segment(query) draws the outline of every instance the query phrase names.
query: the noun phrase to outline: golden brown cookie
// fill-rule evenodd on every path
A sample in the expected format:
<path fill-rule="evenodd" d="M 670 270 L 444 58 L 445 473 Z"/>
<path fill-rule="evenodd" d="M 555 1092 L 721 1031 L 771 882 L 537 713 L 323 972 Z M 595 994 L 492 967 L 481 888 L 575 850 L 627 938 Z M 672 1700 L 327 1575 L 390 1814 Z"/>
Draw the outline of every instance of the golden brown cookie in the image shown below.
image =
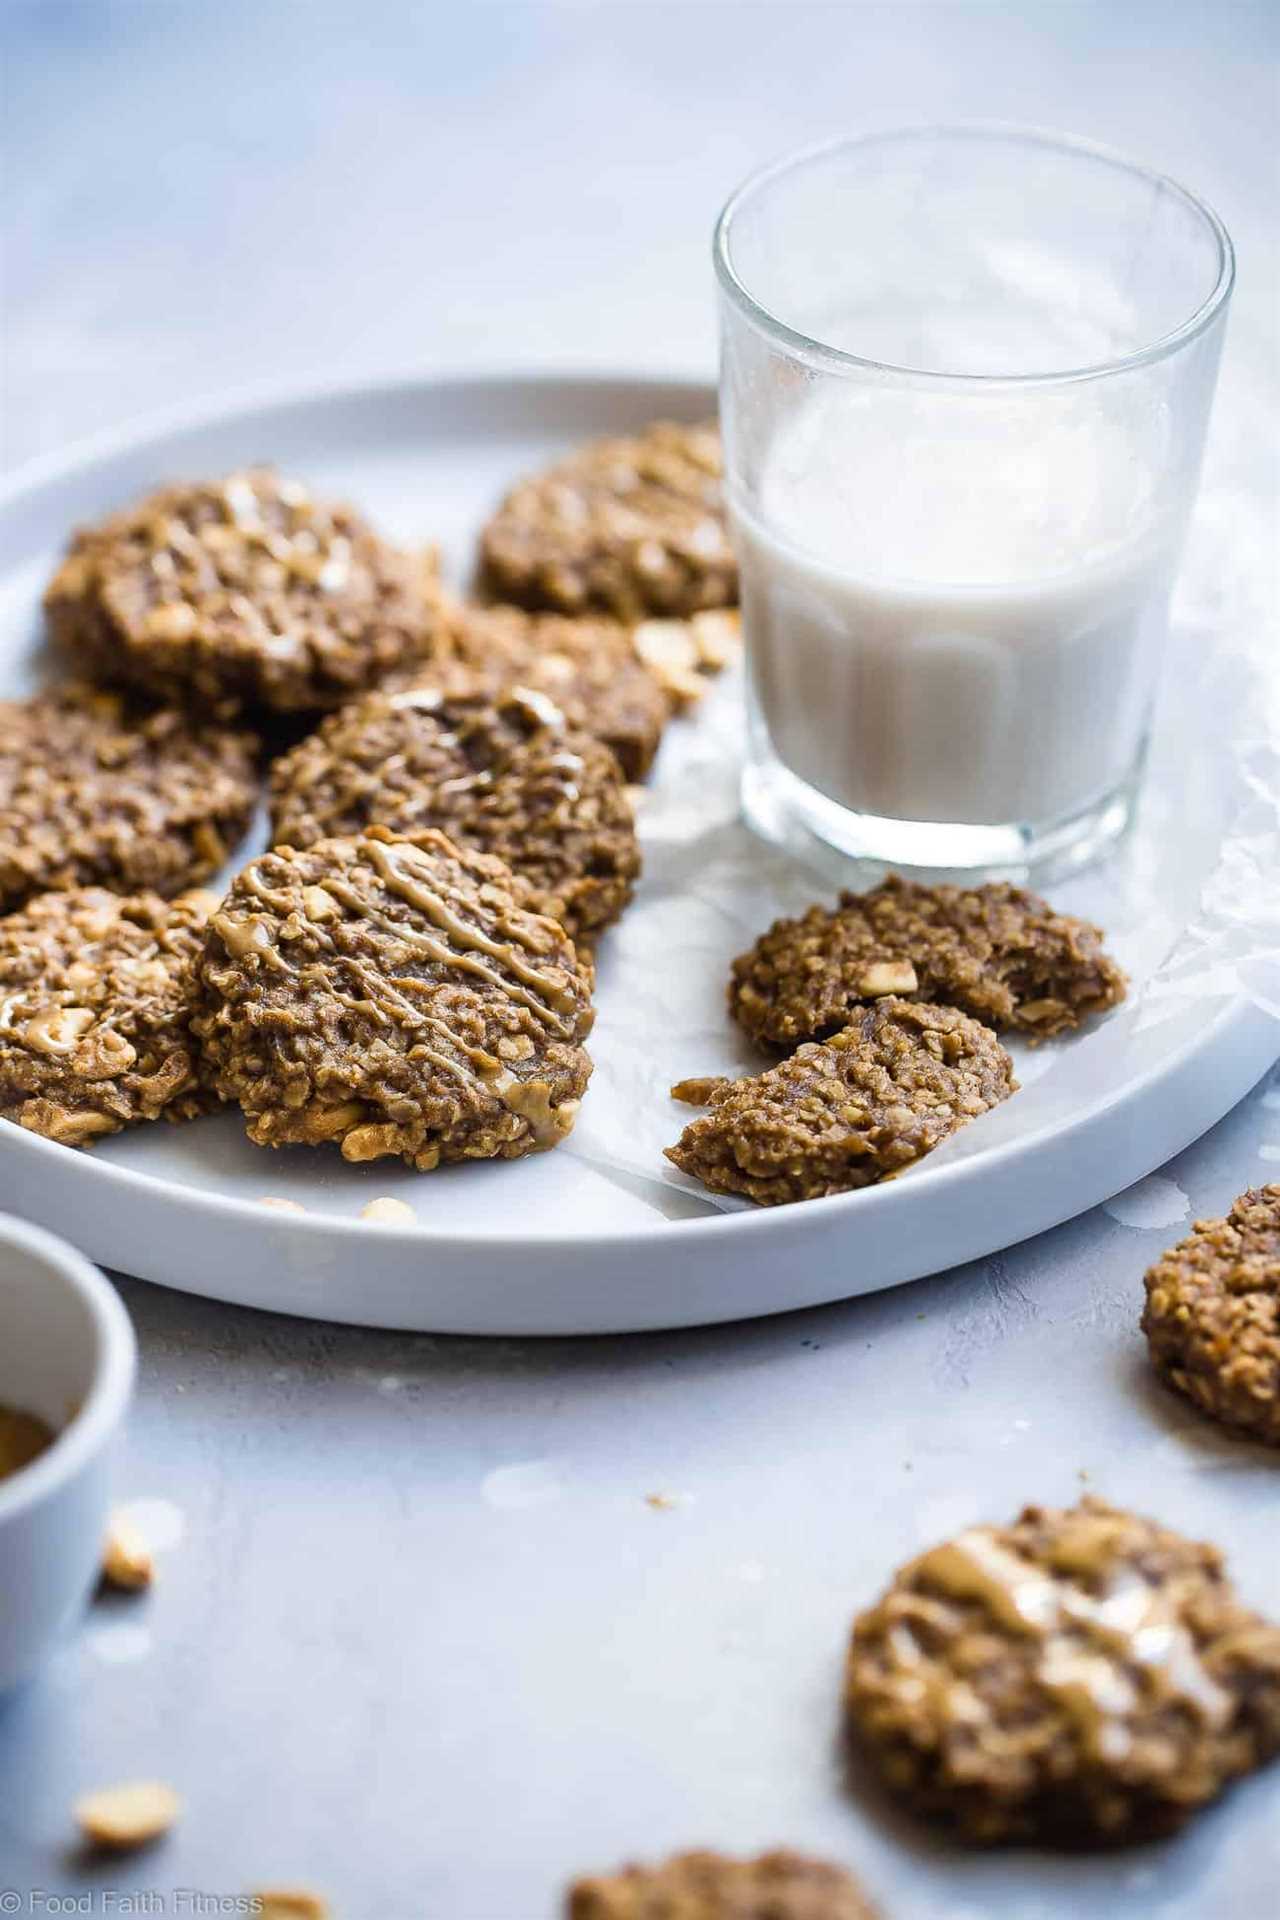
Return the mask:
<path fill-rule="evenodd" d="M 780 1849 L 752 1859 L 735 1859 L 708 1851 L 688 1852 L 655 1866 L 628 1865 L 613 1875 L 581 1878 L 569 1890 L 565 1920 L 877 1920 L 877 1913 L 854 1879 L 840 1867 Z"/>
<path fill-rule="evenodd" d="M 1189 1235 L 1155 1264 L 1145 1276 L 1146 1302 L 1141 1322 L 1155 1368 L 1167 1382 L 1220 1422 L 1246 1431 L 1270 1445 L 1280 1446 L 1280 1185 L 1273 1184 L 1241 1194 L 1225 1218 L 1197 1221 Z"/>
<path fill-rule="evenodd" d="M 920 1159 L 968 1121 L 1000 1103 L 1017 1089 L 1009 1057 L 989 1029 L 954 1008 L 911 1003 L 890 997 L 881 1000 L 824 1044 L 807 1044 L 773 1069 L 741 1080 L 685 1080 L 672 1089 L 674 1097 L 711 1109 L 689 1125 L 666 1157 L 714 1191 L 743 1194 L 763 1205 L 779 1204 L 862 1188 L 896 1173 Z"/>
<path fill-rule="evenodd" d="M 422 662 L 383 681 L 385 688 L 398 690 L 425 683 L 449 692 L 501 694 L 517 686 L 550 697 L 572 727 L 589 732 L 613 750 L 629 780 L 638 781 L 648 773 L 675 703 L 637 654 L 631 628 L 606 618 L 530 614 L 514 607 L 488 607 L 441 601 L 441 623 Z"/>
<path fill-rule="evenodd" d="M 332 708 L 424 650 L 435 615 L 428 563 L 388 546 L 351 507 L 319 500 L 300 484 L 255 467 L 214 483 L 167 487 L 77 535 L 45 595 L 53 633 L 95 678 L 132 685 L 161 698 L 223 715 L 249 709 L 304 713 Z"/>
<path fill-rule="evenodd" d="M 437 831 L 402 839 L 376 826 L 360 837 L 322 840 L 306 850 L 276 849 L 249 863 L 212 919 L 198 974 L 202 1004 L 193 1024 L 219 1093 L 243 1107 L 251 1140 L 262 1146 L 334 1142 L 352 1162 L 396 1154 L 423 1171 L 445 1160 L 520 1156 L 554 1146 L 569 1133 L 592 1068 L 582 1044 L 592 1025 L 591 974 L 558 923 L 527 910 L 522 886 L 500 861 L 458 847 Z"/>
<path fill-rule="evenodd" d="M 330 716 L 318 731 L 273 765 L 271 781 L 272 836 L 275 843 L 303 849 L 320 839 L 357 834 L 376 823 L 403 834 L 438 827 L 458 843 L 501 858 L 528 883 L 538 911 L 560 920 L 575 940 L 593 939 L 619 915 L 630 898 L 640 862 L 632 808 L 616 758 L 597 738 L 570 727 L 547 696 L 518 688 L 505 695 L 447 695 L 427 687 L 368 695 Z"/>
<path fill-rule="evenodd" d="M 714 424 L 688 426 L 659 421 L 638 435 L 594 441 L 555 465 L 521 482 L 508 494 L 481 536 L 482 579 L 496 597 L 532 608 L 570 613 L 605 612 L 632 624 L 650 615 L 683 615 L 737 603 L 737 571 L 724 514 L 720 441 Z"/>
<path fill-rule="evenodd" d="M 1037 1840 L 1094 1846 L 1135 1840 L 1175 1830 L 1230 1782 L 1280 1752 L 1280 1630 L 1243 1606 L 1228 1582 L 1220 1552 L 1093 1499 L 1066 1511 L 1028 1507 L 1011 1527 L 975 1527 L 902 1567 L 881 1600 L 856 1620 L 848 1659 L 845 1700 L 852 1733 L 909 1806 L 979 1843 Z"/>
<path fill-rule="evenodd" d="M 98 883 L 121 891 L 148 890 L 170 896 L 215 873 L 247 828 L 257 797 L 256 741 L 252 736 L 194 723 L 174 709 L 149 710 L 75 683 L 28 700 L 0 702 L 0 911 L 7 911 L 43 891 Z"/>
<path fill-rule="evenodd" d="M 169 903 L 153 893 L 120 896 L 97 887 L 41 895 L 0 921 L 0 1115 L 61 1143 L 79 1147 L 126 1127 L 157 1118 L 185 1120 L 217 1104 L 203 1083 L 189 1023 L 194 1001 L 193 966 L 216 895 L 192 891 Z"/>
<path fill-rule="evenodd" d="M 964 889 L 948 885 L 924 886 L 892 876 L 868 894 L 843 894 L 835 911 L 814 906 L 799 920 L 780 920 L 732 965 L 729 1008 L 740 1025 L 763 1045 L 784 1049 L 842 1027 L 859 1006 L 887 993 L 952 1004 L 995 1028 L 1039 1039 L 1073 1027 L 1124 999 L 1126 976 L 1103 949 L 1101 929 L 1055 911 L 1038 896 L 1003 883 Z"/>

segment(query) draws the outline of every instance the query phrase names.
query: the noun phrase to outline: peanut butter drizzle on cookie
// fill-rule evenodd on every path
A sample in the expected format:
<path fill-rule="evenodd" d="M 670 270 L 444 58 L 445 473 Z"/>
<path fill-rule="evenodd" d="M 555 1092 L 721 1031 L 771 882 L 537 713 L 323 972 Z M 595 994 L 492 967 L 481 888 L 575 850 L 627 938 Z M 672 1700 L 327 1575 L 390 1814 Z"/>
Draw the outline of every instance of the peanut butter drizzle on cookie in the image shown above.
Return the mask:
<path fill-rule="evenodd" d="M 455 913 L 428 881 L 430 870 L 405 871 L 405 863 L 418 850 L 371 840 L 366 843 L 371 860 L 388 888 L 423 913 L 463 951 L 456 952 L 432 942 L 441 961 L 473 972 L 517 1000 L 554 1029 L 568 1033 L 564 1023 L 549 1016 L 553 1008 L 557 1014 L 571 1014 L 575 1008 L 574 997 L 553 975 L 529 965 L 513 945 L 499 943 Z M 500 962 L 531 993 L 523 993 L 470 955 L 476 951 Z M 422 936 L 418 936 L 419 944 L 429 944 Z M 408 932 L 397 925 L 395 932 Z"/>
<path fill-rule="evenodd" d="M 554 1031 L 569 1036 L 572 1028 L 556 1015 L 574 1012 L 574 998 L 552 977 L 528 965 L 513 946 L 497 942 L 453 912 L 444 899 L 421 878 L 403 872 L 395 856 L 404 850 L 368 841 L 371 858 L 387 887 L 426 914 L 460 950 L 384 915 L 338 874 L 325 877 L 326 894 L 360 918 L 375 920 L 391 934 L 443 964 L 477 975 L 523 1006 Z M 415 1024 L 443 1038 L 456 1053 L 445 1053 L 424 1038 L 415 1041 L 432 1063 L 474 1091 L 497 1100 L 524 1122 L 539 1151 L 553 1147 L 572 1130 L 579 1104 L 575 1099 L 553 1105 L 550 1086 L 540 1079 L 522 1080 L 494 1055 L 460 1040 L 445 1023 L 417 1006 L 388 978 L 380 979 L 378 990 L 399 1003 Z M 269 924 L 253 915 L 244 924 L 218 913 L 212 923 L 235 958 L 257 955 L 283 966 L 272 946 Z M 272 892 L 252 865 L 244 871 L 244 884 L 263 901 L 272 904 Z M 501 961 L 521 984 L 515 985 L 466 951 L 468 947 Z M 375 1020 L 384 1017 L 371 997 L 366 1009 Z M 522 940 L 518 929 L 511 928 L 514 939 Z"/>
<path fill-rule="evenodd" d="M 381 983 L 382 991 L 398 1002 L 415 1028 L 426 1028 L 439 1035 L 470 1062 L 470 1067 L 454 1056 L 443 1053 L 423 1039 L 415 1039 L 415 1045 L 437 1066 L 450 1073 L 470 1089 L 498 1093 L 498 1083 L 506 1072 L 502 1062 L 483 1048 L 471 1046 L 457 1038 L 447 1023 L 417 1007 L 398 987 L 384 979 Z M 368 1011 L 378 1020 L 386 1018 L 372 1002 L 368 1002 Z"/>
<path fill-rule="evenodd" d="M 1153 1694 L 1164 1701 L 1187 1705 L 1206 1726 L 1221 1727 L 1230 1719 L 1233 1703 L 1202 1664 L 1190 1633 L 1177 1615 L 1177 1582 L 1167 1591 L 1151 1584 L 1135 1568 L 1111 1566 L 1124 1532 L 1124 1520 L 1108 1515 L 1078 1515 L 1051 1553 L 1055 1572 L 1046 1572 L 1001 1545 L 985 1529 L 973 1529 L 919 1557 L 908 1570 L 927 1587 L 956 1599 L 980 1601 L 1004 1627 L 1042 1642 L 1035 1676 L 1075 1722 L 1089 1750 L 1110 1759 L 1123 1755 L 1131 1738 L 1123 1720 L 1140 1706 L 1140 1688 L 1126 1667 L 1147 1678 Z M 1104 1581 L 1098 1594 L 1086 1591 L 1056 1574 L 1093 1573 Z"/>
<path fill-rule="evenodd" d="M 237 960 L 257 955 L 278 964 L 272 945 L 271 929 L 268 922 L 253 914 L 241 922 L 223 911 L 212 916 L 212 926 L 231 956 Z M 257 892 L 253 869 L 247 869 L 245 877 L 246 883 Z"/>
<path fill-rule="evenodd" d="M 393 920 L 361 896 L 358 890 L 332 875 L 327 882 L 328 890 L 357 916 L 376 923 L 385 931 L 445 966 L 469 973 L 497 988 L 508 998 L 523 1006 L 551 1030 L 568 1037 L 571 1029 L 541 1000 L 521 986 L 507 980 L 473 956 L 402 922 Z"/>
<path fill-rule="evenodd" d="M 416 1023 L 430 1028 L 465 1056 L 470 1068 L 455 1058 L 446 1056 L 423 1040 L 416 1043 L 435 1064 L 451 1073 L 469 1087 L 498 1100 L 525 1123 L 539 1151 L 553 1147 L 572 1130 L 580 1102 L 572 1100 L 553 1105 L 549 1084 L 540 1080 L 523 1081 L 498 1058 L 486 1050 L 460 1041 L 446 1023 L 414 1006 L 402 993 L 390 989 Z"/>

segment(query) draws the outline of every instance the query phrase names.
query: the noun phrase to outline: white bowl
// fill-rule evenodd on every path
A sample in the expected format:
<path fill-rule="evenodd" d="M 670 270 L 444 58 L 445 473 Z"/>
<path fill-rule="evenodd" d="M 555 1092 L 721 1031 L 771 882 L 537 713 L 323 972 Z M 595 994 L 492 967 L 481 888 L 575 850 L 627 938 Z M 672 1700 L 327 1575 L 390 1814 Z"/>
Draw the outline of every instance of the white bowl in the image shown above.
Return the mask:
<path fill-rule="evenodd" d="M 99 1572 L 108 1505 L 108 1454 L 129 1402 L 136 1366 L 136 1345 L 130 1321 L 114 1290 L 82 1256 L 49 1233 L 0 1214 L 0 1403 L 38 1415 L 57 1431 L 57 1439 L 36 1461 L 0 1483 L 0 1694 L 29 1675 L 48 1652 L 71 1617 L 83 1606 Z"/>

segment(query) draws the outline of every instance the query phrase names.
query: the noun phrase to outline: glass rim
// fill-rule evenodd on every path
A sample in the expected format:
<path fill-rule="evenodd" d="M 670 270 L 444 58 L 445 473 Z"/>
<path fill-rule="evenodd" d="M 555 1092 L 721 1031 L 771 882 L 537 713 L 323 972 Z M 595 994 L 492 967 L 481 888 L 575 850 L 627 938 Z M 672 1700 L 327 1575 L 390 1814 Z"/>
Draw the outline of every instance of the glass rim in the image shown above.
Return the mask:
<path fill-rule="evenodd" d="M 712 251 L 719 286 L 759 331 L 774 338 L 798 356 L 834 371 L 870 372 L 974 389 L 1014 386 L 1044 386 L 1096 379 L 1163 360 L 1201 335 L 1225 306 L 1235 282 L 1235 251 L 1226 226 L 1210 204 L 1178 181 L 1100 142 L 1031 125 L 996 121 L 963 121 L 919 124 L 823 141 L 789 152 L 751 172 L 729 196 L 715 224 Z M 938 136 L 949 138 L 997 138 L 1050 148 L 1062 154 L 1095 160 L 1173 193 L 1204 224 L 1216 242 L 1219 266 L 1213 288 L 1185 319 L 1155 339 L 1126 354 L 1077 367 L 1008 374 L 970 373 L 902 364 L 859 355 L 814 338 L 793 327 L 755 298 L 736 270 L 731 245 L 733 221 L 746 202 L 769 183 L 803 165 L 847 151 Z"/>

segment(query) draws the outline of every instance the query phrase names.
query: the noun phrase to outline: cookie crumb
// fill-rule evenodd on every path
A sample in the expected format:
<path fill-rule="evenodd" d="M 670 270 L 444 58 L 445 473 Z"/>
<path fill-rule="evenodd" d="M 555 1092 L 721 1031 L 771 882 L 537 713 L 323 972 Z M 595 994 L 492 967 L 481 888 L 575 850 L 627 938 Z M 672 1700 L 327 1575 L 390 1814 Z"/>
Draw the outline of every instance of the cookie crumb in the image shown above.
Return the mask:
<path fill-rule="evenodd" d="M 741 653 L 741 620 L 737 610 L 717 609 L 695 614 L 689 623 L 698 665 L 704 672 L 717 673 L 728 667 Z"/>
<path fill-rule="evenodd" d="M 181 1800 L 172 1788 L 162 1782 L 129 1782 L 94 1791 L 82 1797 L 75 1805 L 75 1818 L 86 1841 L 95 1847 L 118 1852 L 132 1851 L 154 1843 L 166 1834 L 180 1816 Z"/>
<path fill-rule="evenodd" d="M 677 620 L 645 621 L 634 630 L 633 643 L 637 654 L 679 708 L 696 704 L 707 691 L 707 683 L 699 671 L 699 654 L 689 622 Z"/>
<path fill-rule="evenodd" d="M 368 1202 L 361 1210 L 361 1219 L 377 1223 L 392 1224 L 416 1223 L 417 1217 L 414 1208 L 402 1200 L 389 1196 L 380 1196 Z"/>
<path fill-rule="evenodd" d="M 127 1518 L 118 1514 L 111 1518 L 102 1560 L 102 1577 L 109 1586 L 124 1591 L 140 1591 L 150 1586 L 154 1578 L 154 1563 L 148 1542 L 142 1532 Z"/>
<path fill-rule="evenodd" d="M 275 1210 L 302 1214 L 307 1211 L 303 1204 L 290 1198 L 274 1196 L 262 1196 L 257 1203 L 262 1207 Z"/>
<path fill-rule="evenodd" d="M 251 1911 L 260 1920 L 330 1920 L 331 1909 L 327 1901 L 317 1893 L 299 1888 L 260 1889 L 250 1896 L 253 1903 Z"/>
<path fill-rule="evenodd" d="M 669 1511 L 674 1510 L 682 1504 L 680 1496 L 666 1492 L 651 1492 L 645 1496 L 645 1503 L 652 1509 L 658 1511 Z"/>

